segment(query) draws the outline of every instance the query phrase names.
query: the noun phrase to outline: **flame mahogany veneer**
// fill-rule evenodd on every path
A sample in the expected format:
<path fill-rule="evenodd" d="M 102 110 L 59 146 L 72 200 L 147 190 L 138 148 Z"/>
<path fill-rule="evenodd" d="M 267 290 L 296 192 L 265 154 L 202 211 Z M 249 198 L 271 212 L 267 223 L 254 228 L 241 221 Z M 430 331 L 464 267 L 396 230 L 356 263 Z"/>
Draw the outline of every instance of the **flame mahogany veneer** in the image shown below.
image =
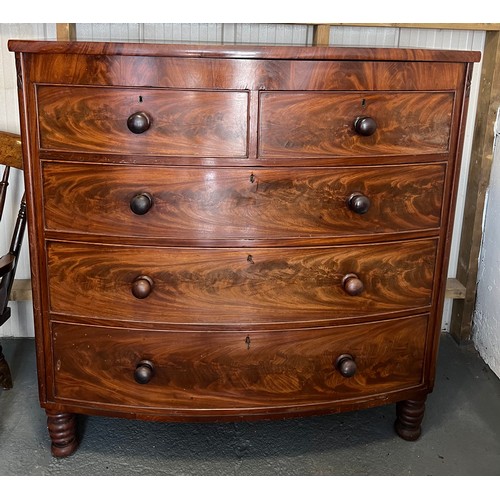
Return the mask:
<path fill-rule="evenodd" d="M 472 66 L 480 58 L 477 52 L 311 47 L 198 46 L 109 43 L 10 41 L 17 63 L 28 209 L 40 403 L 46 411 L 53 455 L 65 457 L 77 449 L 77 413 L 170 421 L 198 421 L 294 417 L 352 410 L 397 402 L 396 432 L 409 441 L 420 436 L 426 396 L 433 387 L 452 226 Z"/>

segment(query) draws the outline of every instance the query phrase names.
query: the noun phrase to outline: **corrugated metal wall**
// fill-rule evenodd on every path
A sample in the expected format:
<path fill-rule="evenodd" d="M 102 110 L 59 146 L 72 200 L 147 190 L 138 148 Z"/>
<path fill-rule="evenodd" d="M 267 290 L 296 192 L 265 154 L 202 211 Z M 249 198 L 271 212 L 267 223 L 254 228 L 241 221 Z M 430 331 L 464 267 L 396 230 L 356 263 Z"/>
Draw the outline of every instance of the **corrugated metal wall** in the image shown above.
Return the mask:
<path fill-rule="evenodd" d="M 133 23 L 125 24 L 94 23 L 76 25 L 77 39 L 88 40 L 101 40 L 221 43 L 286 44 L 303 45 L 313 43 L 313 26 L 304 24 L 222 23 Z M 332 45 L 357 46 L 417 47 L 442 49 L 483 50 L 486 32 L 467 30 L 414 29 L 407 28 L 339 26 L 331 28 L 330 37 Z M 7 41 L 12 38 L 37 39 L 55 39 L 56 33 L 55 24 L 0 24 L 0 130 L 19 133 L 19 114 L 17 108 L 17 96 L 14 57 L 7 50 Z M 462 170 L 449 275 L 454 277 L 457 262 L 459 239 L 472 139 L 473 125 L 479 87 L 480 63 L 475 69 L 471 92 L 471 104 L 465 139 Z M 0 229 L 0 256 L 7 250 L 10 240 L 10 231 L 17 213 L 17 201 L 22 191 L 22 178 L 14 171 L 4 220 Z M 33 336 L 31 303 L 15 303 L 12 319 L 0 328 L 0 336 Z M 25 244 L 18 272 L 18 278 L 29 278 L 29 266 Z M 446 302 L 442 329 L 448 329 L 451 312 L 451 301 Z"/>

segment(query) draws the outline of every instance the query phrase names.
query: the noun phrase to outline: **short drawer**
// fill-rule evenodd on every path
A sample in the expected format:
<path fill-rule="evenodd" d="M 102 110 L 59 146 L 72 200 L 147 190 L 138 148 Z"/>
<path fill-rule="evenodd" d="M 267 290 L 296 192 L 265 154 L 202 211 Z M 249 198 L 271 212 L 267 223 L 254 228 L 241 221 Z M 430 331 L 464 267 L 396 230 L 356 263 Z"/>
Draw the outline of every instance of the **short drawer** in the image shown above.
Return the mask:
<path fill-rule="evenodd" d="M 306 92 L 262 92 L 260 99 L 259 144 L 259 156 L 264 157 L 327 157 L 425 154 L 434 153 L 447 153 L 449 148 L 452 112 L 454 101 L 453 92 Z"/>
<path fill-rule="evenodd" d="M 381 244 L 312 248 L 255 248 L 251 249 L 193 248 L 161 248 L 49 242 L 47 249 L 51 312 L 82 317 L 176 324 L 245 325 L 306 322 L 310 323 L 423 308 L 430 306 L 437 243 L 434 239 Z"/>
<path fill-rule="evenodd" d="M 410 318 L 302 331 L 222 332 L 172 332 L 133 330 L 58 323 L 52 325 L 55 391 L 55 400 L 99 404 L 105 406 L 120 405 L 176 411 L 193 410 L 199 415 L 235 410 L 244 411 L 289 411 L 296 407 L 293 411 L 307 410 L 314 406 L 356 399 L 416 386 L 422 383 L 428 317 L 424 315 Z"/>
<path fill-rule="evenodd" d="M 247 152 L 248 91 L 181 90 L 132 88 L 60 86 L 40 85 L 37 92 L 40 147 L 46 150 L 103 153 L 206 157 L 245 157 Z"/>
<path fill-rule="evenodd" d="M 43 179 L 45 222 L 47 229 L 107 235 L 188 240 L 242 240 L 327 237 L 395 233 L 439 228 L 440 222 L 445 164 L 400 165 L 393 167 L 378 167 L 273 169 L 223 168 L 129 167 L 117 166 L 79 165 L 43 162 Z"/>

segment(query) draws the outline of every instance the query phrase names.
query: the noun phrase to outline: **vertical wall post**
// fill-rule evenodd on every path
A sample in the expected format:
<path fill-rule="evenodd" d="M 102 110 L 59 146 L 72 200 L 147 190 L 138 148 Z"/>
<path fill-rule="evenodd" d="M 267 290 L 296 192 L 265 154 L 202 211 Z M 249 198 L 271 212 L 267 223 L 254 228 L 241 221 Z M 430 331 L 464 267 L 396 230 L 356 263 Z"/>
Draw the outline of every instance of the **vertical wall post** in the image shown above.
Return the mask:
<path fill-rule="evenodd" d="M 457 272 L 457 278 L 465 287 L 465 300 L 454 301 L 453 305 L 450 332 L 457 342 L 465 342 L 470 340 L 473 315 L 475 304 L 477 284 L 478 262 L 482 240 L 482 225 L 486 191 L 489 184 L 490 174 L 493 158 L 494 127 L 497 111 L 500 106 L 500 31 L 488 31 L 486 35 L 480 84 L 480 90 L 474 131 L 470 166 L 460 244 Z"/>

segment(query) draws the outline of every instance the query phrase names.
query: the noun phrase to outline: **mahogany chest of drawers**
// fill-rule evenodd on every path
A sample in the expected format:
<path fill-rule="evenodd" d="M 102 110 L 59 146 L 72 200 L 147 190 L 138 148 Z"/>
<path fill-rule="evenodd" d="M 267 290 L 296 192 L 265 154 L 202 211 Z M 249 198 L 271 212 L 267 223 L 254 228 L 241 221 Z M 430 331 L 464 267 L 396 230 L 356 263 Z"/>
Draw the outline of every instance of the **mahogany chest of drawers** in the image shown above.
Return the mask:
<path fill-rule="evenodd" d="M 16 52 L 27 194 L 40 402 L 47 414 L 53 454 L 64 457 L 76 449 L 76 413 L 172 421 L 194 421 L 294 417 L 397 403 L 396 432 L 407 440 L 419 437 L 425 399 L 433 386 L 457 182 L 472 66 L 480 58 L 477 52 L 311 47 L 200 46 L 105 43 L 10 41 L 9 48 Z"/>

